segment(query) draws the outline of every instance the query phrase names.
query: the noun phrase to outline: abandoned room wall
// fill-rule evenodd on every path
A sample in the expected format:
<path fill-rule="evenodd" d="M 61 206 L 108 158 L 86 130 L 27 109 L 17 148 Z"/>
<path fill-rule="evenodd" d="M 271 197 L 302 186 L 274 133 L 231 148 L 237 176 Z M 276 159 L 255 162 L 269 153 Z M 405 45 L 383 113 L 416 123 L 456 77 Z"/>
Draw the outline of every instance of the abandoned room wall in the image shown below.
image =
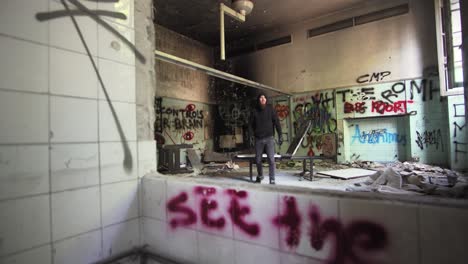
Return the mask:
<path fill-rule="evenodd" d="M 291 106 L 290 117 L 293 127 L 297 127 L 297 121 L 302 115 L 312 120 L 312 126 L 298 151 L 298 155 L 320 155 L 329 149 L 327 141 L 323 139 L 329 133 L 336 135 L 339 161 L 366 160 L 378 161 L 413 160 L 419 160 L 420 162 L 460 168 L 464 162 L 449 162 L 449 158 L 456 155 L 453 147 L 449 147 L 449 135 L 451 130 L 447 124 L 447 119 L 451 123 L 456 121 L 453 114 L 449 116 L 447 98 L 439 97 L 438 78 L 431 77 L 422 79 L 412 79 L 395 82 L 377 83 L 338 89 L 313 92 L 295 95 L 291 99 Z M 463 146 L 459 145 L 457 155 L 461 161 Z M 465 128 L 459 125 L 459 131 Z"/>
<path fill-rule="evenodd" d="M 133 0 L 106 1 L 64 1 L 69 8 L 89 12 L 75 17 L 76 25 L 60 1 L 38 0 L 6 0 L 0 9 L 0 124 L 0 234 L 0 263 L 93 263 L 101 259 L 118 254 L 139 245 L 139 219 L 138 179 L 146 173 L 151 160 L 155 168 L 154 148 L 145 144 L 148 136 L 137 137 L 136 64 L 152 63 L 150 43 L 139 43 L 135 50 L 135 25 L 142 25 L 140 20 L 134 19 L 134 11 L 140 15 L 142 6 L 150 10 L 151 1 Z M 90 15 L 97 10 L 106 10 L 127 18 L 117 19 L 102 15 L 98 18 Z M 139 101 L 141 108 L 153 107 L 145 102 Z M 147 85 L 139 83 L 139 89 Z M 63 16 L 53 17 L 55 13 Z M 143 126 L 152 126 L 139 122 Z"/>
<path fill-rule="evenodd" d="M 282 27 L 253 40 L 259 42 L 291 34 L 293 42 L 232 58 L 236 73 L 294 94 L 290 99 L 290 104 L 276 105 L 278 111 L 289 114 L 290 126 L 284 121 L 284 130 L 292 135 L 284 136 L 289 142 L 294 135 L 299 117 L 307 115 L 313 119 L 312 127 L 302 143 L 298 154 L 321 155 L 329 148 L 322 149 L 327 133 L 334 133 L 338 139 L 338 161 L 350 161 L 355 159 L 379 161 L 412 160 L 460 169 L 467 168 L 465 164 L 467 146 L 458 133 L 457 144 L 449 137 L 453 128 L 453 122 L 457 122 L 457 129 L 462 130 L 464 122 L 453 120 L 454 116 L 449 116 L 448 111 L 452 106 L 447 103 L 447 98 L 440 98 L 438 89 L 434 10 L 433 5 L 421 0 L 399 1 L 376 1 L 363 7 L 347 10 L 307 22 Z M 307 39 L 307 30 L 344 19 L 404 3 L 409 3 L 409 13 L 313 37 Z M 281 153 L 285 152 L 289 144 L 281 146 Z M 458 160 L 455 165 L 455 155 Z"/>
<path fill-rule="evenodd" d="M 265 49 L 242 56 L 231 58 L 234 62 L 236 74 L 240 75 L 252 80 L 292 93 L 296 93 L 350 86 L 357 83 L 357 78 L 363 75 L 388 71 L 393 74 L 383 79 L 387 81 L 422 77 L 427 68 L 437 66 L 434 9 L 433 4 L 423 0 L 410 0 L 408 1 L 374 1 L 365 6 L 339 12 L 327 16 L 296 24 L 276 28 L 269 33 L 259 36 L 255 42 L 266 41 L 288 35 L 292 36 L 292 43 Z M 409 2 L 409 13 L 313 37 L 307 39 L 307 30 L 349 18 L 400 4 Z"/>
<path fill-rule="evenodd" d="M 156 130 L 164 140 L 164 144 L 168 145 L 183 144 L 191 144 L 198 154 L 204 153 L 205 148 L 212 149 L 212 138 L 213 120 L 210 105 L 188 101 L 168 98 L 161 98 L 156 103 L 156 117 L 155 128 Z"/>
<path fill-rule="evenodd" d="M 212 103 L 209 92 L 211 77 L 204 73 L 159 60 L 156 60 L 155 65 L 156 78 L 157 82 L 156 96 L 180 99 L 193 102 Z M 163 52 L 200 64 L 213 68 L 213 52 L 211 47 L 186 37 L 156 24 L 155 27 L 156 33 L 155 37 L 156 41 L 156 49 Z"/>
<path fill-rule="evenodd" d="M 217 263 L 247 264 L 270 263 L 274 264 L 305 263 L 441 263 L 466 263 L 465 245 L 468 241 L 467 234 L 468 209 L 465 202 L 442 204 L 440 199 L 435 200 L 418 198 L 418 203 L 408 197 L 391 198 L 374 195 L 358 195 L 351 193 L 337 195 L 332 193 L 292 192 L 274 188 L 262 188 L 257 185 L 220 186 L 186 180 L 148 176 L 143 179 L 143 204 L 142 237 L 149 250 L 180 263 Z"/>
<path fill-rule="evenodd" d="M 465 104 L 463 95 L 456 96 L 452 96 L 448 97 L 448 112 L 449 120 L 448 118 L 449 136 L 449 147 L 451 155 L 450 160 L 451 167 L 457 169 L 466 169 L 468 166 L 468 138 L 466 122 Z"/>

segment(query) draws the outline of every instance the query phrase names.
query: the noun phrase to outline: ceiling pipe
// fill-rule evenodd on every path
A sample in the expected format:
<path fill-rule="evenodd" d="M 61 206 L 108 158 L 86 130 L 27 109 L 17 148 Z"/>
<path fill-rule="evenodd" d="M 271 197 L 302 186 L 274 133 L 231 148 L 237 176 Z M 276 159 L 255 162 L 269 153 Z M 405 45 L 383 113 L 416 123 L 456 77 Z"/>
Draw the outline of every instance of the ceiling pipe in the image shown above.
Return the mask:
<path fill-rule="evenodd" d="M 251 87 L 275 92 L 276 93 L 284 95 L 291 96 L 292 94 L 287 93 L 275 88 L 256 82 L 247 79 L 231 74 L 214 69 L 203 65 L 168 54 L 161 51 L 155 50 L 155 59 L 161 60 L 191 69 L 200 71 L 212 76 Z"/>
<path fill-rule="evenodd" d="M 249 0 L 233 0 L 232 3 L 234 9 L 232 9 L 220 2 L 220 50 L 221 54 L 220 56 L 221 60 L 225 60 L 225 46 L 224 15 L 226 14 L 240 22 L 245 22 L 245 16 L 251 12 L 253 8 L 253 2 Z"/>

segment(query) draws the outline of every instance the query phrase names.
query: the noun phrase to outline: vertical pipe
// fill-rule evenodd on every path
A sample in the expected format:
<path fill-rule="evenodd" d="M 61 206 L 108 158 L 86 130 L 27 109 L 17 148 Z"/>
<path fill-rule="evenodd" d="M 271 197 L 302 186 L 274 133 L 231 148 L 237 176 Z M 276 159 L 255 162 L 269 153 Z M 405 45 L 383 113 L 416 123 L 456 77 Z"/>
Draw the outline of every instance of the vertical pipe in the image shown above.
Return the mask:
<path fill-rule="evenodd" d="M 220 46 L 221 56 L 221 60 L 225 60 L 225 53 L 224 30 L 224 5 L 222 2 L 220 5 Z"/>

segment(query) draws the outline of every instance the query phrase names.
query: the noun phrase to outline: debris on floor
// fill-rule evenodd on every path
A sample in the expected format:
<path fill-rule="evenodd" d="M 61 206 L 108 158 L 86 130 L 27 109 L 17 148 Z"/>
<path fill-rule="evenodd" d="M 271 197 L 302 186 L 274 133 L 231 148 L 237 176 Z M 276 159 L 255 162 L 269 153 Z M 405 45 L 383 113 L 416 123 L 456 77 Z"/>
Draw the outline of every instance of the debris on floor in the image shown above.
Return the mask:
<path fill-rule="evenodd" d="M 205 150 L 203 154 L 203 162 L 207 163 L 212 162 L 227 162 L 231 160 L 232 153 L 221 153 L 208 150 Z"/>
<path fill-rule="evenodd" d="M 395 162 L 386 164 L 373 175 L 368 177 L 364 183 L 356 183 L 345 190 L 350 191 L 379 192 L 386 193 L 411 194 L 439 195 L 438 196 L 457 198 L 468 198 L 468 179 L 467 175 L 451 170 L 425 164 L 410 162 Z M 355 165 L 365 167 L 374 166 L 376 164 L 360 162 L 361 163 L 353 162 L 350 166 Z"/>
<path fill-rule="evenodd" d="M 231 161 L 227 161 L 226 163 L 221 164 L 212 162 L 202 167 L 200 174 L 202 175 L 206 175 L 224 173 L 239 170 L 240 167 L 235 162 Z"/>

